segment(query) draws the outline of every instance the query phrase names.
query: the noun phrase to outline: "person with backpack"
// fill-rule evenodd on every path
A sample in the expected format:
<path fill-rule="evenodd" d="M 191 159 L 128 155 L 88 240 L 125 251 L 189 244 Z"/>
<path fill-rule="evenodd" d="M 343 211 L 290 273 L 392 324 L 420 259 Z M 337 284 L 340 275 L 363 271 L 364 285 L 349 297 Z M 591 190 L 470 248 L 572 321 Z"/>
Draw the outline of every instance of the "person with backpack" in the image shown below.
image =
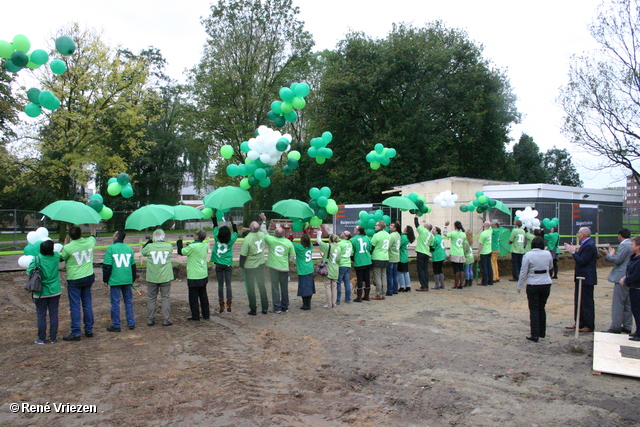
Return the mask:
<path fill-rule="evenodd" d="M 54 244 L 52 240 L 45 240 L 40 245 L 40 255 L 36 255 L 30 264 L 27 270 L 27 274 L 30 274 L 33 269 L 37 267 L 40 271 L 42 284 L 42 292 L 32 292 L 32 298 L 36 307 L 38 334 L 35 344 L 42 345 L 46 343 L 47 315 L 47 311 L 49 314 L 49 334 L 50 342 L 54 344 L 57 340 L 58 324 L 58 311 L 61 292 L 60 276 L 59 273 L 60 254 L 54 251 Z"/>

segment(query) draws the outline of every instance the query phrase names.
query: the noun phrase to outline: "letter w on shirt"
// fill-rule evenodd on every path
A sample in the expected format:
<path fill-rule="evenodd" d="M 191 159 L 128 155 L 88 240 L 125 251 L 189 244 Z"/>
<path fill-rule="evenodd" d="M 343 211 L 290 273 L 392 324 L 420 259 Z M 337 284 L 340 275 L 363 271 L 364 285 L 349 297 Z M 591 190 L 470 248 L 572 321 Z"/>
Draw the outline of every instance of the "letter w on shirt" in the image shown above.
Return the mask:
<path fill-rule="evenodd" d="M 155 251 L 151 251 L 150 253 L 152 260 L 153 264 L 166 264 L 168 259 L 169 253 L 168 251 L 163 251 L 159 252 Z"/>
<path fill-rule="evenodd" d="M 113 254 L 114 261 L 116 265 L 116 267 L 120 268 L 121 267 L 128 267 L 130 266 L 130 262 L 131 254 Z"/>
<path fill-rule="evenodd" d="M 87 251 L 89 252 L 85 251 L 77 252 L 73 253 L 73 257 L 74 256 L 77 263 L 79 265 L 90 262 L 93 249 L 92 248 Z"/>

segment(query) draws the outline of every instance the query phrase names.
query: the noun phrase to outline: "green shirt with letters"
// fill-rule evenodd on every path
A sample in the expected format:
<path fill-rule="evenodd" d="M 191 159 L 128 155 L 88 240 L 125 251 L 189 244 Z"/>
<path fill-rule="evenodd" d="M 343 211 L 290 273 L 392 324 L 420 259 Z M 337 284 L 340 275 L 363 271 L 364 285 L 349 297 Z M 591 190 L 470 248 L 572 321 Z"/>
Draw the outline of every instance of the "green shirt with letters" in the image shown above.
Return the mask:
<path fill-rule="evenodd" d="M 351 239 L 351 243 L 353 248 L 354 254 L 354 267 L 360 267 L 364 266 L 371 265 L 371 242 L 368 236 L 364 235 L 357 235 Z"/>
<path fill-rule="evenodd" d="M 131 285 L 134 280 L 132 272 L 132 265 L 135 265 L 134 252 L 130 247 L 122 242 L 116 242 L 108 247 L 105 253 L 103 264 L 112 266 L 111 272 L 108 283 L 109 286 Z"/>
<path fill-rule="evenodd" d="M 147 257 L 146 274 L 146 280 L 151 283 L 165 283 L 174 279 L 173 268 L 171 260 L 171 257 L 173 250 L 171 243 L 165 242 L 153 242 L 143 247 L 141 251 L 142 255 Z"/>
<path fill-rule="evenodd" d="M 94 274 L 93 267 L 93 252 L 96 241 L 95 237 L 91 236 L 87 238 L 81 238 L 71 241 L 65 246 L 60 254 L 62 260 L 66 261 L 67 280 L 75 280 L 90 276 Z"/>
<path fill-rule="evenodd" d="M 525 246 L 526 240 L 525 231 L 520 228 L 514 228 L 511 233 L 509 240 L 511 243 L 511 253 L 520 254 L 525 254 Z"/>
<path fill-rule="evenodd" d="M 267 234 L 265 237 L 265 242 L 269 248 L 266 266 L 281 272 L 289 271 L 289 258 L 295 256 L 295 251 L 291 241 L 289 239 L 282 237 L 276 237 Z"/>
<path fill-rule="evenodd" d="M 187 256 L 188 257 L 187 266 L 187 278 L 193 280 L 203 279 L 208 277 L 207 259 L 208 248 L 208 244 L 204 242 L 195 241 L 182 249 L 182 255 Z"/>
<path fill-rule="evenodd" d="M 373 248 L 371 256 L 372 260 L 389 261 L 389 255 L 390 241 L 391 239 L 389 233 L 382 229 L 376 232 L 373 236 L 371 240 L 371 244 Z"/>

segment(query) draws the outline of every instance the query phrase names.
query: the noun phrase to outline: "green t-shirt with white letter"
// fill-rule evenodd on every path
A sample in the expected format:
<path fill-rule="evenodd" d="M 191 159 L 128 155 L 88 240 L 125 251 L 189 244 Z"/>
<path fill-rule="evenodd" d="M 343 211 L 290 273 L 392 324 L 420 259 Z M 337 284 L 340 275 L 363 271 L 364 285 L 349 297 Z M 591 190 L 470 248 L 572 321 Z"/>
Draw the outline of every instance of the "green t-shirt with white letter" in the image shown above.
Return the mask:
<path fill-rule="evenodd" d="M 293 247 L 292 243 L 289 239 L 282 237 L 276 237 L 269 235 L 265 235 L 265 241 L 269 248 L 266 264 L 269 267 L 279 271 L 289 271 L 289 259 L 295 255 L 295 251 Z"/>
<path fill-rule="evenodd" d="M 63 247 L 63 249 L 60 255 L 62 260 L 66 261 L 67 280 L 75 280 L 90 276 L 93 274 L 93 250 L 96 243 L 95 237 L 91 236 L 90 237 L 73 240 Z"/>
<path fill-rule="evenodd" d="M 380 230 L 375 233 L 371 240 L 371 244 L 374 248 L 371 256 L 372 260 L 389 261 L 390 234 L 384 230 Z"/>
<path fill-rule="evenodd" d="M 135 265 L 134 252 L 130 247 L 122 242 L 116 242 L 107 248 L 104 258 L 104 264 L 112 266 L 108 284 L 109 286 L 130 285 L 133 283 L 134 279 L 132 273 L 132 266 Z"/>
<path fill-rule="evenodd" d="M 141 251 L 142 255 L 147 257 L 146 280 L 151 283 L 165 283 L 174 279 L 173 268 L 171 260 L 171 256 L 173 249 L 171 243 L 165 242 L 153 242 L 143 247 Z"/>

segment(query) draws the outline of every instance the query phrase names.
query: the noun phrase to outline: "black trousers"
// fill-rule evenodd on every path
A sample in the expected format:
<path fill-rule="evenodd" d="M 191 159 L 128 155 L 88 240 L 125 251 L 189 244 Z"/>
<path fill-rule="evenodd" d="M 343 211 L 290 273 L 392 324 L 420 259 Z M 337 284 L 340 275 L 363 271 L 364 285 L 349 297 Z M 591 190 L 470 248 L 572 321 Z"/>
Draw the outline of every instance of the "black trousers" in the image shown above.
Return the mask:
<path fill-rule="evenodd" d="M 526 290 L 530 315 L 530 322 L 531 336 L 535 338 L 538 337 L 546 337 L 546 314 L 545 305 L 550 294 L 551 284 L 545 285 L 527 285 Z"/>
<path fill-rule="evenodd" d="M 595 331 L 595 314 L 594 291 L 594 285 L 588 285 L 582 284 L 582 292 L 580 312 L 580 323 L 576 327 L 583 328 L 588 328 Z M 574 302 L 574 320 L 577 316 L 578 304 L 578 280 L 575 281 Z"/>
<path fill-rule="evenodd" d="M 206 284 L 203 286 L 188 286 L 188 294 L 189 304 L 191 311 L 193 319 L 200 319 L 200 308 L 202 312 L 202 318 L 206 320 L 210 318 L 209 300 L 208 300 Z"/>
<path fill-rule="evenodd" d="M 520 272 L 522 265 L 523 254 L 512 253 L 511 259 L 512 263 L 512 272 L 513 278 L 517 280 L 520 276 Z"/>
<path fill-rule="evenodd" d="M 371 285 L 370 278 L 371 265 L 364 266 L 355 267 L 356 274 L 357 280 L 357 289 L 362 289 L 364 284 L 364 288 L 370 288 Z"/>
<path fill-rule="evenodd" d="M 482 276 L 482 285 L 493 285 L 493 269 L 491 264 L 491 260 L 492 254 L 490 253 L 488 254 L 483 254 L 480 256 L 481 260 Z"/>
<path fill-rule="evenodd" d="M 421 289 L 428 289 L 429 285 L 428 264 L 429 260 L 429 256 L 423 253 L 417 252 L 417 267 L 418 277 L 420 284 Z"/>

